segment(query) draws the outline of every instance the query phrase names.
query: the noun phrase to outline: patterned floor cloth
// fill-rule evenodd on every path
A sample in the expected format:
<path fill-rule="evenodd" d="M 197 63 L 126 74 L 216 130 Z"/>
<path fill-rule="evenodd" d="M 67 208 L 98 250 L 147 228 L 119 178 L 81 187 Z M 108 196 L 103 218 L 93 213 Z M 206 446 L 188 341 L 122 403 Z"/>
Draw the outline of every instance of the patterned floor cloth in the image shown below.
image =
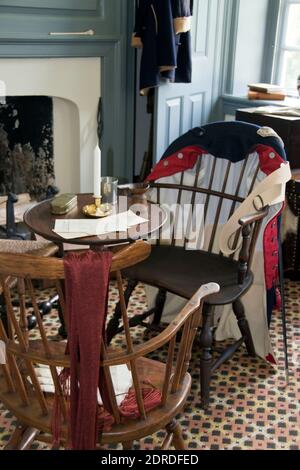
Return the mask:
<path fill-rule="evenodd" d="M 281 321 L 279 312 L 274 312 L 271 328 L 271 334 L 279 365 L 274 367 L 257 358 L 249 358 L 244 348 L 240 349 L 231 360 L 220 368 L 212 377 L 210 409 L 204 412 L 200 407 L 199 363 L 200 359 L 198 345 L 195 344 L 190 369 L 193 380 L 192 389 L 186 407 L 179 420 L 183 430 L 186 448 L 190 450 L 300 450 L 300 283 L 288 281 L 286 285 L 286 295 L 290 372 L 290 382 L 286 385 Z M 11 414 L 0 405 L 0 449 L 8 440 L 16 422 Z M 143 312 L 147 306 L 143 285 L 138 285 L 131 299 L 129 307 L 129 314 Z M 135 444 L 135 448 L 148 449 L 159 449 L 165 435 L 162 431 Z M 56 311 L 44 317 L 44 323 L 52 335 L 57 335 L 58 325 Z M 111 282 L 109 312 L 113 311 L 117 298 L 116 284 Z M 136 328 L 133 335 L 137 342 L 143 339 L 144 331 Z M 31 448 L 43 450 L 47 449 L 46 445 L 35 442 Z M 42 291 L 41 298 L 48 298 L 50 292 Z M 158 358 L 163 360 L 167 354 L 163 350 Z"/>

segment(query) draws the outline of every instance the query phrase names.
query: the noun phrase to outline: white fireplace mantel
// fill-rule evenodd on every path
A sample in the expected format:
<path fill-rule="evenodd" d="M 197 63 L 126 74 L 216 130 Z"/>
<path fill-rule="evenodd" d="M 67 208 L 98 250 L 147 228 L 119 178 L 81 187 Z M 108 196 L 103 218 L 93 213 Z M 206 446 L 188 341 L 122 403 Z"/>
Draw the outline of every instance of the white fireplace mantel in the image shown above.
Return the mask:
<path fill-rule="evenodd" d="M 44 58 L 0 59 L 0 81 L 4 81 L 7 96 L 43 95 L 53 97 L 54 139 L 54 158 L 56 178 L 56 183 L 61 192 L 92 192 L 93 186 L 93 166 L 92 157 L 94 148 L 97 141 L 97 111 L 99 99 L 101 92 L 101 58 Z"/>

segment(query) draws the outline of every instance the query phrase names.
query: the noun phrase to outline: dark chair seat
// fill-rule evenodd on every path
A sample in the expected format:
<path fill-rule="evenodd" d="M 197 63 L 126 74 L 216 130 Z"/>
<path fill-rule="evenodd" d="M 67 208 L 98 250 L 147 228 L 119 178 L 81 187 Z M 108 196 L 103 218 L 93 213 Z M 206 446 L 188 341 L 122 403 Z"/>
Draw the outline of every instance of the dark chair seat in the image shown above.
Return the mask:
<path fill-rule="evenodd" d="M 128 278 L 142 282 L 163 289 L 187 299 L 191 298 L 201 285 L 210 282 L 215 282 L 219 284 L 221 288 L 219 293 L 212 295 L 205 301 L 211 305 L 223 305 L 234 302 L 250 287 L 253 280 L 253 273 L 249 274 L 242 285 L 238 285 L 237 281 L 238 275 L 238 262 L 220 255 L 208 253 L 203 251 L 188 251 L 181 247 L 165 246 L 154 246 L 148 259 L 123 272 Z"/>

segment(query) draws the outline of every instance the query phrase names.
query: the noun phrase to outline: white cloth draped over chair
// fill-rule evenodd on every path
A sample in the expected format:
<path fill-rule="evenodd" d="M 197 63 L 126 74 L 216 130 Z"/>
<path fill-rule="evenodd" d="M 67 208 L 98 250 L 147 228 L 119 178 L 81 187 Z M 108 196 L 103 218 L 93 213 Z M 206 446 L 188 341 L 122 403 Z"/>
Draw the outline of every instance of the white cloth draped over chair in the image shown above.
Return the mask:
<path fill-rule="evenodd" d="M 240 232 L 239 218 L 269 205 L 269 214 L 264 218 L 256 244 L 251 269 L 254 275 L 253 286 L 242 298 L 252 335 L 256 353 L 260 356 L 273 362 L 275 358 L 269 335 L 268 323 L 271 305 L 267 306 L 267 292 L 278 285 L 278 245 L 277 218 L 283 207 L 286 183 L 291 177 L 289 165 L 285 160 L 285 154 L 280 139 L 275 136 L 273 131 L 266 129 L 262 134 L 257 126 L 236 122 L 226 122 L 213 124 L 192 130 L 171 144 L 148 178 L 149 182 L 163 186 L 158 189 L 154 187 L 150 193 L 150 199 L 175 210 L 169 210 L 171 220 L 176 218 L 175 207 L 179 197 L 179 185 L 185 187 L 181 192 L 180 206 L 194 204 L 194 224 L 185 224 L 184 236 L 174 241 L 175 246 L 185 245 L 186 249 L 203 250 L 218 254 L 222 251 L 226 256 L 233 255 L 236 260 L 241 243 L 233 235 Z M 215 339 L 241 338 L 241 333 L 230 305 L 216 306 L 214 320 L 217 326 Z M 163 321 L 169 321 L 183 299 L 168 292 L 164 310 Z M 149 308 L 154 306 L 157 289 L 152 286 L 146 286 Z M 170 228 L 166 224 L 160 235 L 162 244 L 171 244 Z M 219 199 L 222 192 L 239 198 L 238 202 L 229 198 Z M 204 190 L 195 194 L 187 189 L 195 186 Z M 230 250 L 230 242 L 235 244 L 234 249 Z M 207 190 L 216 194 L 207 195 Z"/>

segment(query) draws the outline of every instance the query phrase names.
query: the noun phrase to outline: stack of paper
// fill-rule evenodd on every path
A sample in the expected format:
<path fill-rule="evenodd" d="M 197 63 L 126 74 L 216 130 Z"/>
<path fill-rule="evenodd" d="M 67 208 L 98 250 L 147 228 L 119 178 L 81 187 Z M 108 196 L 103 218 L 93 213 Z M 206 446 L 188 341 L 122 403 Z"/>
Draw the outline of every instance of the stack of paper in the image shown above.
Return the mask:
<path fill-rule="evenodd" d="M 104 235 L 110 233 L 127 231 L 131 227 L 147 222 L 148 220 L 137 215 L 129 209 L 127 212 L 125 212 L 113 215 L 100 219 L 56 219 L 53 231 L 65 239 L 73 239 L 91 236 Z"/>
<path fill-rule="evenodd" d="M 298 107 L 268 106 L 261 106 L 263 107 L 253 108 L 252 112 L 256 114 L 269 114 L 281 116 L 295 117 L 300 118 L 300 106 Z"/>
<path fill-rule="evenodd" d="M 286 97 L 286 92 L 281 86 L 265 83 L 253 83 L 248 85 L 249 89 L 248 98 L 254 100 L 270 100 L 283 101 Z"/>
<path fill-rule="evenodd" d="M 267 83 L 249 83 L 248 86 L 250 90 L 265 93 L 273 93 L 284 92 L 284 88 L 280 85 L 273 84 Z"/>

